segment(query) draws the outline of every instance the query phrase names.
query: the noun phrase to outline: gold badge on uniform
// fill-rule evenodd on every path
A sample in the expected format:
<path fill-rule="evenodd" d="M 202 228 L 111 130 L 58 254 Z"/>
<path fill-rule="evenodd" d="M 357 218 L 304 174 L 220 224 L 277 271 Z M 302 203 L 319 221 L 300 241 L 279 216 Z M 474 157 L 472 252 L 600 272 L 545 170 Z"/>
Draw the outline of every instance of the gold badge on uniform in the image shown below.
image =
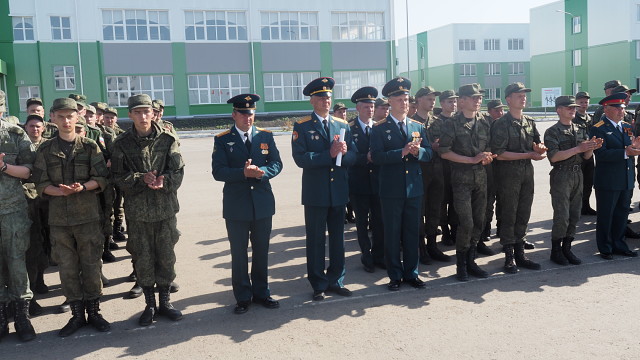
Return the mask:
<path fill-rule="evenodd" d="M 262 149 L 262 154 L 266 155 L 267 154 L 269 153 L 268 150 L 269 147 L 267 143 L 261 143 L 260 146 L 261 151 Z"/>
<path fill-rule="evenodd" d="M 412 137 L 414 142 L 418 140 L 420 137 L 420 133 L 416 131 L 412 132 Z"/>

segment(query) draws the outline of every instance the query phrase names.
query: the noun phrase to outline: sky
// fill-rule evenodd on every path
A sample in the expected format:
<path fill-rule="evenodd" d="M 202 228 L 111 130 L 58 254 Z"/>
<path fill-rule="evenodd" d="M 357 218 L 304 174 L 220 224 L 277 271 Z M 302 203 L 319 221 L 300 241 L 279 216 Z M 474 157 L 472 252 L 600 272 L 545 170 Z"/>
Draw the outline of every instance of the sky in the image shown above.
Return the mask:
<path fill-rule="evenodd" d="M 409 11 L 409 34 L 411 35 L 453 23 L 529 23 L 529 9 L 557 1 L 558 0 L 395 0 L 395 38 L 402 38 L 406 36 L 406 11 L 405 2 L 408 1 Z"/>

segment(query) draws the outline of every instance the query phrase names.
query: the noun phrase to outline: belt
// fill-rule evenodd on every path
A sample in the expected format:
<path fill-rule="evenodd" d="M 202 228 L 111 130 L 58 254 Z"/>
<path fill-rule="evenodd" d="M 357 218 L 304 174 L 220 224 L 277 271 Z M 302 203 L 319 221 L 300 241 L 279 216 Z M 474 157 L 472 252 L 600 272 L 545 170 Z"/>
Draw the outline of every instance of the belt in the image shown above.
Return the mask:
<path fill-rule="evenodd" d="M 503 160 L 497 161 L 498 164 L 511 165 L 522 165 L 531 164 L 531 160 L 529 159 L 522 159 L 520 160 Z"/>
<path fill-rule="evenodd" d="M 580 164 L 575 164 L 571 165 L 555 165 L 553 168 L 556 170 L 562 170 L 566 171 L 575 172 L 581 171 L 582 168 Z"/>
<path fill-rule="evenodd" d="M 471 170 L 477 170 L 484 169 L 484 165 L 480 163 L 472 164 L 465 164 L 453 162 L 451 162 L 451 167 L 452 169 Z"/>

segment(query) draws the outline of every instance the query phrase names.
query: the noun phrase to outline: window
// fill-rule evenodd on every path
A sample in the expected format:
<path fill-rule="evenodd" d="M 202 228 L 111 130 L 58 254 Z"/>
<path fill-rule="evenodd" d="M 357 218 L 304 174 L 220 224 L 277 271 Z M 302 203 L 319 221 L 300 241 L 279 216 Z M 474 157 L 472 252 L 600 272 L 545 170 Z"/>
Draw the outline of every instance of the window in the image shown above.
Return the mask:
<path fill-rule="evenodd" d="M 639 21 L 640 23 L 640 4 L 638 4 L 637 7 L 637 21 Z"/>
<path fill-rule="evenodd" d="M 575 49 L 577 50 L 573 50 L 573 65 L 574 67 L 581 66 L 581 49 Z"/>
<path fill-rule="evenodd" d="M 639 60 L 640 60 L 640 40 L 636 40 L 635 42 L 636 48 L 636 59 Z"/>
<path fill-rule="evenodd" d="M 303 73 L 265 73 L 263 77 L 264 81 L 265 101 L 289 101 L 304 100 L 304 97 L 302 93 L 303 88 L 312 80 L 320 77 L 320 72 L 305 72 Z"/>
<path fill-rule="evenodd" d="M 380 40 L 384 39 L 384 17 L 382 12 L 332 12 L 332 36 L 333 40 Z"/>
<path fill-rule="evenodd" d="M 349 99 L 355 91 L 364 86 L 371 86 L 376 87 L 380 92 L 386 82 L 386 70 L 373 70 L 371 71 L 337 71 L 333 73 L 336 84 L 333 90 L 333 97 L 337 99 Z"/>
<path fill-rule="evenodd" d="M 237 95 L 250 92 L 249 81 L 249 74 L 201 74 L 197 75 L 188 75 L 189 93 L 189 102 L 191 105 L 206 104 L 223 104 L 230 98 Z"/>
<path fill-rule="evenodd" d="M 75 90 L 75 71 L 74 66 L 54 66 L 53 68 L 55 87 L 56 90 Z"/>
<path fill-rule="evenodd" d="M 524 39 L 519 39 L 515 38 L 517 39 L 509 39 L 508 42 L 508 50 L 523 50 L 524 48 Z"/>
<path fill-rule="evenodd" d="M 460 76 L 476 76 L 476 64 L 461 64 L 460 67 Z"/>
<path fill-rule="evenodd" d="M 580 91 L 581 91 L 582 87 L 582 83 L 581 82 L 577 82 L 574 84 L 572 84 L 573 90 L 573 94 L 575 94 Z"/>
<path fill-rule="evenodd" d="M 484 42 L 484 50 L 500 50 L 500 39 L 485 39 Z"/>
<path fill-rule="evenodd" d="M 509 75 L 517 75 L 524 74 L 524 63 L 509 63 Z"/>
<path fill-rule="evenodd" d="M 26 102 L 29 98 L 36 97 L 40 97 L 40 88 L 37 86 L 19 86 L 18 89 L 20 109 L 20 111 L 26 111 Z"/>
<path fill-rule="evenodd" d="M 459 42 L 459 50 L 462 51 L 475 51 L 475 40 L 471 39 L 460 39 Z"/>
<path fill-rule="evenodd" d="M 70 17 L 52 16 L 50 17 L 51 31 L 51 35 L 53 40 L 71 40 L 71 32 Z"/>
<path fill-rule="evenodd" d="M 488 75 L 500 75 L 501 73 L 501 68 L 500 63 L 489 63 L 487 64 L 486 65 L 486 69 L 485 74 Z"/>
<path fill-rule="evenodd" d="M 107 89 L 107 101 L 110 106 L 127 106 L 127 101 L 130 96 L 137 94 L 147 94 L 153 99 L 160 99 L 164 101 L 165 105 L 174 105 L 173 77 L 169 75 L 147 76 L 139 76 L 133 75 L 131 76 L 112 76 L 106 77 Z"/>
<path fill-rule="evenodd" d="M 261 28 L 262 40 L 318 40 L 318 16 L 317 12 L 261 12 Z"/>
<path fill-rule="evenodd" d="M 499 88 L 485 88 L 484 98 L 488 100 L 499 99 L 501 98 L 501 89 Z"/>
<path fill-rule="evenodd" d="M 576 16 L 572 18 L 572 28 L 573 34 L 576 34 L 581 32 L 581 18 L 580 16 Z"/>
<path fill-rule="evenodd" d="M 13 25 L 13 36 L 15 41 L 23 41 L 34 40 L 34 36 L 33 17 L 12 17 Z"/>
<path fill-rule="evenodd" d="M 124 10 L 102 10 L 103 26 L 103 34 L 104 40 L 131 40 L 136 41 L 159 40 L 170 40 L 170 35 L 168 15 L 168 11 L 146 10 L 137 10 L 128 9 Z"/>
<path fill-rule="evenodd" d="M 186 40 L 247 40 L 247 28 L 246 13 L 243 11 L 185 11 L 185 36 Z"/>

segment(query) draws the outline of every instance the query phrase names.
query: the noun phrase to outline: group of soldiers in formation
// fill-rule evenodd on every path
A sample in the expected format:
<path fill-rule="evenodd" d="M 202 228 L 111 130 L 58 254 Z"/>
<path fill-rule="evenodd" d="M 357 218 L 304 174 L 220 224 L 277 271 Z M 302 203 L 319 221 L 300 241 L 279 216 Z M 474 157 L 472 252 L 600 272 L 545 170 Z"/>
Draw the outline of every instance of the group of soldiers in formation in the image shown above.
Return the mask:
<path fill-rule="evenodd" d="M 164 105 L 161 100 L 153 100 L 146 94 L 131 96 L 128 100 L 129 116 L 134 122 L 126 132 L 117 125 L 117 109 L 100 102 L 88 104 L 85 95 L 72 94 L 67 98 L 54 99 L 49 112 L 50 121 L 45 120 L 44 104 L 40 98 L 29 98 L 26 103 L 28 115 L 23 126 L 10 118 L 0 120 L 0 339 L 9 333 L 8 320 L 13 316 L 15 329 L 20 341 L 31 341 L 37 336 L 29 317 L 44 312 L 33 297 L 33 292 L 40 294 L 49 292 L 42 275 L 51 262 L 57 265 L 65 301 L 59 308 L 60 313 L 71 311 L 72 317 L 58 333 L 61 337 L 68 337 L 87 324 L 102 332 L 110 331 L 110 325 L 100 312 L 100 295 L 108 280 L 102 273 L 102 263 L 116 261 L 110 250 L 120 247 L 114 240 L 127 240 L 127 249 L 132 257 L 133 271 L 129 278 L 136 283 L 129 293 L 131 298 L 144 295 L 146 306 L 139 320 L 140 326 L 150 325 L 158 315 L 176 321 L 182 318 L 181 312 L 173 307 L 170 301 L 170 293 L 177 291 L 174 247 L 180 235 L 176 222 L 178 207 L 177 190 L 182 183 L 184 163 L 180 153 L 177 135 L 171 123 L 162 120 Z M 0 119 L 6 110 L 4 92 L 0 91 Z M 124 235 L 123 219 L 126 223 L 128 239 Z"/>
<path fill-rule="evenodd" d="M 541 266 L 526 257 L 525 250 L 535 246 L 525 240 L 534 194 L 533 162 L 548 158 L 553 167 L 550 177 L 553 217 L 551 260 L 561 265 L 582 263 L 571 250 L 579 215 L 597 215 L 596 239 L 601 258 L 612 259 L 613 255 L 634 256 L 623 237 L 640 237 L 626 225 L 634 180 L 634 157 L 640 154 L 640 139 L 632 127 L 635 115 L 624 111 L 634 90 L 616 80 L 605 83 L 606 96 L 592 119 L 587 112 L 590 96 L 585 92 L 554 99 L 559 121 L 540 136 L 534 120 L 523 113 L 530 90 L 521 83 L 508 84 L 504 92 L 507 105 L 491 99 L 487 113 L 480 112 L 484 93 L 479 84 L 468 84 L 454 90 L 438 91 L 427 85 L 410 97 L 411 81 L 399 76 L 383 86 L 381 99 L 375 87 L 364 86 L 351 95 L 358 117 L 347 123 L 345 104 L 337 103 L 331 116 L 333 78 L 321 77 L 307 84 L 302 93 L 309 97 L 314 113 L 294 123 L 291 141 L 293 161 L 303 170 L 301 189 L 305 223 L 307 272 L 315 301 L 323 300 L 327 293 L 350 297 L 353 293 L 344 286 L 345 268 L 344 225 L 348 210 L 354 212 L 362 265 L 367 272 L 385 269 L 389 278 L 388 289 L 397 292 L 403 283 L 418 289 L 426 286 L 418 276 L 418 264 L 452 260 L 438 248 L 436 238 L 441 233 L 443 246 L 455 246 L 456 279 L 467 282 L 469 276 L 485 278 L 490 274 L 475 263 L 478 254 L 495 255 L 487 245 L 495 206 L 497 233 L 505 255 L 504 272 L 517 273 L 519 268 L 538 270 Z M 89 323 L 99 331 L 110 331 L 110 324 L 99 312 L 102 285 L 109 280 L 102 275 L 102 263 L 115 260 L 110 250 L 118 247 L 114 240 L 126 240 L 133 264 L 131 297 L 144 296 L 146 305 L 137 322 L 148 327 L 158 315 L 177 321 L 183 316 L 170 302 L 170 293 L 177 291 L 174 247 L 180 236 L 175 218 L 179 208 L 177 194 L 185 172 L 177 135 L 171 124 L 162 120 L 164 104 L 142 93 L 127 99 L 131 128 L 125 131 L 117 125 L 117 110 L 99 102 L 89 105 L 82 94 L 54 100 L 46 122 L 42 100 L 34 98 L 27 100 L 28 116 L 23 127 L 0 121 L 0 336 L 6 336 L 11 312 L 18 337 L 25 342 L 37 337 L 29 317 L 43 312 L 33 298 L 32 289 L 41 294 L 48 291 L 42 276 L 50 261 L 58 265 L 63 294 L 72 317 L 58 334 L 65 338 Z M 271 309 L 280 307 L 268 287 L 268 252 L 275 202 L 270 179 L 281 173 L 283 165 L 271 131 L 254 126 L 257 94 L 240 94 L 229 99 L 234 125 L 214 137 L 212 176 L 223 183 L 223 213 L 231 249 L 234 313 L 246 313 L 253 302 Z M 596 190 L 597 212 L 588 205 L 592 187 Z M 4 93 L 0 92 L 0 119 L 5 110 Z M 250 243 L 253 252 L 250 271 L 247 251 Z M 324 263 L 328 232 L 329 266 Z M 125 218 L 128 239 L 123 235 Z"/>

